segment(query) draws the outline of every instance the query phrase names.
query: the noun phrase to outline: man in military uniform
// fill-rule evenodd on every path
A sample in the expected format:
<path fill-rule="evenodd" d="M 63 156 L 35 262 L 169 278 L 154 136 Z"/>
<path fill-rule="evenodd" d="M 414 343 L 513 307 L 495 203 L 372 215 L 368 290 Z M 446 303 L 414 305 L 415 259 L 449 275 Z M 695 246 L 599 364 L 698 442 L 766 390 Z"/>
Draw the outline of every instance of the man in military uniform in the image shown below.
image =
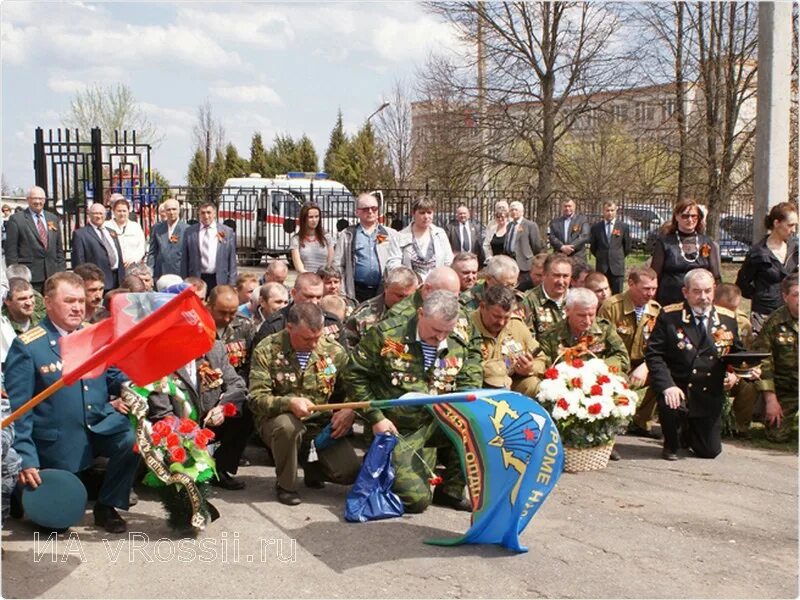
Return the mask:
<path fill-rule="evenodd" d="M 342 337 L 345 347 L 354 348 L 367 330 L 378 322 L 383 319 L 387 310 L 402 300 L 410 296 L 416 291 L 418 284 L 417 276 L 409 267 L 399 266 L 388 273 L 384 280 L 384 292 L 375 297 L 360 304 L 345 322 Z"/>
<path fill-rule="evenodd" d="M 238 374 L 244 378 L 246 384 L 249 371 L 251 348 L 255 332 L 255 328 L 251 320 L 238 313 L 238 296 L 236 290 L 230 285 L 218 285 L 210 291 L 207 306 L 216 324 L 217 338 L 223 343 L 230 363 Z"/>
<path fill-rule="evenodd" d="M 340 376 L 347 363 L 347 355 L 343 347 L 323 335 L 324 317 L 321 309 L 312 303 L 294 304 L 289 311 L 287 328 L 266 338 L 254 352 L 250 388 L 250 405 L 255 416 L 257 431 L 275 458 L 277 481 L 277 497 L 281 503 L 293 506 L 301 503 L 297 490 L 297 470 L 299 455 L 305 471 L 304 478 L 307 486 L 321 488 L 325 480 L 347 485 L 353 483 L 361 465 L 350 442 L 344 437 L 350 430 L 355 416 L 352 410 L 329 412 L 311 412 L 308 407 L 339 401 L 343 398 Z M 313 439 L 329 425 L 334 444 L 316 450 Z"/>
<path fill-rule="evenodd" d="M 626 373 L 630 366 L 630 359 L 624 343 L 610 322 L 604 319 L 597 318 L 597 299 L 593 292 L 585 288 L 574 288 L 568 291 L 565 302 L 566 318 L 548 331 L 539 340 L 542 352 L 547 358 L 549 364 L 555 363 L 564 351 L 571 348 L 577 351 L 576 357 L 586 359 L 595 356 L 605 361 L 610 367 L 614 368 L 620 373 Z"/>
<path fill-rule="evenodd" d="M 323 282 L 323 296 L 339 296 L 344 302 L 346 307 L 345 312 L 345 317 L 350 316 L 357 305 L 356 300 L 343 294 L 341 288 L 343 278 L 341 269 L 333 264 L 320 267 L 317 271 L 317 275 L 319 275 Z"/>
<path fill-rule="evenodd" d="M 483 378 L 479 348 L 468 335 L 457 329 L 459 306 L 455 292 L 437 290 L 428 294 L 421 308 L 410 318 L 403 314 L 388 317 L 367 331 L 351 357 L 350 367 L 345 375 L 349 396 L 355 402 L 398 397 L 408 392 L 432 394 L 480 388 Z M 432 503 L 463 510 L 471 510 L 463 495 L 465 478 L 456 449 L 428 410 L 420 405 L 382 410 L 366 410 L 365 415 L 375 434 L 390 431 L 401 436 L 392 458 L 396 471 L 394 490 L 402 500 L 407 512 L 422 512 Z M 443 481 L 431 495 L 429 480 L 437 463 L 445 466 Z"/>
<path fill-rule="evenodd" d="M 542 335 L 564 319 L 564 302 L 570 283 L 572 271 L 572 262 L 568 257 L 560 253 L 556 253 L 548 256 L 544 263 L 544 275 L 541 285 L 534 288 L 527 293 L 523 302 L 523 307 L 526 317 L 526 323 L 537 338 Z"/>
<path fill-rule="evenodd" d="M 318 304 L 324 294 L 324 285 L 322 280 L 317 274 L 308 272 L 297 275 L 291 294 L 292 303 L 297 303 L 309 302 Z M 261 340 L 270 335 L 282 330 L 286 327 L 288 312 L 293 304 L 290 304 L 276 311 L 266 318 L 255 334 L 253 342 L 253 349 L 257 348 Z M 341 328 L 341 322 L 334 316 L 323 311 L 325 316 L 325 334 L 337 338 Z"/>
<path fill-rule="evenodd" d="M 468 293 L 476 284 L 479 270 L 478 257 L 474 254 L 470 252 L 458 252 L 454 257 L 450 267 L 455 271 L 459 278 L 460 284 L 460 294 Z"/>
<path fill-rule="evenodd" d="M 460 291 L 460 281 L 458 276 L 452 268 L 445 266 L 435 268 L 431 271 L 426 279 L 422 284 L 413 294 L 398 302 L 386 312 L 386 317 L 404 316 L 407 318 L 414 316 L 422 305 L 424 300 L 434 291 L 440 290 L 448 291 L 457 295 Z"/>
<path fill-rule="evenodd" d="M 481 352 L 483 360 L 484 380 L 484 387 L 501 388 L 509 389 L 535 398 L 540 381 L 540 377 L 547 366 L 542 358 L 535 358 L 539 351 L 539 346 L 522 319 L 514 314 L 516 307 L 516 298 L 513 290 L 501 285 L 494 285 L 487 289 L 478 308 L 470 314 L 471 320 L 481 339 Z"/>
<path fill-rule="evenodd" d="M 9 290 L 3 301 L 2 314 L 7 317 L 10 324 L 16 334 L 21 334 L 38 324 L 42 319 L 44 315 L 37 315 L 35 311 L 35 303 L 34 290 L 31 284 L 22 278 L 12 278 L 8 280 Z"/>
<path fill-rule="evenodd" d="M 650 422 L 655 415 L 656 405 L 655 394 L 647 388 L 649 373 L 644 357 L 645 348 L 661 306 L 654 300 L 657 287 L 657 273 L 647 266 L 639 266 L 631 269 L 628 275 L 628 288 L 625 292 L 611 296 L 602 305 L 597 316 L 611 323 L 624 344 L 630 356 L 631 368 L 628 374 L 630 386 L 639 394 L 640 403 L 628 429 L 628 434 L 659 439 L 659 435 L 650 430 Z"/>
<path fill-rule="evenodd" d="M 117 393 L 125 375 L 112 367 L 96 378 L 81 380 L 56 392 L 16 421 L 14 447 L 22 460 L 18 483 L 35 488 L 41 483 L 38 469 L 53 468 L 78 473 L 90 467 L 94 456 L 105 456 L 109 458 L 106 474 L 94 507 L 94 523 L 112 533 L 123 533 L 127 525 L 116 509 L 128 510 L 130 492 L 140 459 L 133 451 L 134 435 L 127 418 L 109 402 L 109 393 Z M 85 311 L 85 293 L 82 279 L 72 272 L 59 272 L 47 279 L 44 287 L 47 316 L 40 324 L 15 339 L 7 355 L 5 372 L 5 386 L 13 411 L 61 378 L 62 364 L 59 347 L 59 338 L 80 328 Z"/>
<path fill-rule="evenodd" d="M 525 295 L 515 289 L 519 275 L 519 267 L 511 257 L 503 255 L 498 255 L 489 258 L 484 272 L 485 280 L 475 285 L 468 291 L 461 294 L 459 300 L 465 310 L 469 312 L 476 310 L 479 306 L 485 292 L 489 287 L 500 285 L 514 290 L 516 300 L 521 305 Z"/>
<path fill-rule="evenodd" d="M 757 382 L 741 378 L 731 391 L 729 395 L 733 397 L 731 409 L 735 419 L 736 428 L 735 437 L 749 437 L 749 429 L 758 396 Z M 737 285 L 730 283 L 721 283 L 716 286 L 714 304 L 726 308 L 736 315 L 740 338 L 746 350 L 751 350 L 753 346 L 753 335 L 752 326 L 748 317 L 739 311 L 742 298 L 741 290 Z"/>
<path fill-rule="evenodd" d="M 765 404 L 765 420 L 767 427 L 767 436 L 776 441 L 785 441 L 796 439 L 798 423 L 798 341 L 800 337 L 798 329 L 798 314 L 800 307 L 800 291 L 797 274 L 793 274 L 783 280 L 782 287 L 784 306 L 772 313 L 763 325 L 754 345 L 754 350 L 758 352 L 770 352 L 771 356 L 763 361 L 761 379 L 757 385 L 762 394 Z"/>
<path fill-rule="evenodd" d="M 645 358 L 650 374 L 650 384 L 657 395 L 659 414 L 664 440 L 662 459 L 673 461 L 678 459 L 677 453 L 682 433 L 684 443 L 693 450 L 696 457 L 715 458 L 721 451 L 721 415 L 724 392 L 734 386 L 738 378 L 734 373 L 727 371 L 721 357 L 726 354 L 745 350 L 739 338 L 735 314 L 724 308 L 713 306 L 715 281 L 713 275 L 705 269 L 697 268 L 685 274 L 683 292 L 685 301 L 664 307 L 656 321 L 645 351 Z"/>

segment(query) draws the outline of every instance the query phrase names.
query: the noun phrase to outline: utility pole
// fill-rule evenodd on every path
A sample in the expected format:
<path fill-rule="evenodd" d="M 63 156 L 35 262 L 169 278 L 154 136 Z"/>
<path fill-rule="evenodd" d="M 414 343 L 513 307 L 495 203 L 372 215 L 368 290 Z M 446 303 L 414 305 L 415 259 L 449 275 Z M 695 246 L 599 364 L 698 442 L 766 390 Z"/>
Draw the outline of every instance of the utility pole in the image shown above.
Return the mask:
<path fill-rule="evenodd" d="M 788 200 L 788 182 L 790 115 L 792 20 L 792 2 L 765 1 L 758 4 L 758 76 L 756 134 L 754 169 L 754 197 L 753 242 L 758 241 L 765 233 L 763 219 L 772 206 Z"/>

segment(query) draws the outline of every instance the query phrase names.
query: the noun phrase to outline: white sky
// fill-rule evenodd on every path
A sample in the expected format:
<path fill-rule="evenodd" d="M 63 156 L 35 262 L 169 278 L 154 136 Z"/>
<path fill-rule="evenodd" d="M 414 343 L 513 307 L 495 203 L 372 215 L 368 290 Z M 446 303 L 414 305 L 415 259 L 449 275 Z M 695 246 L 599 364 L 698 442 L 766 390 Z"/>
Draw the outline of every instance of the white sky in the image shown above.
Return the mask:
<path fill-rule="evenodd" d="M 267 145 L 277 133 L 287 133 L 296 138 L 308 133 L 322 161 L 338 108 L 342 108 L 346 130 L 352 135 L 384 99 L 396 78 L 410 78 L 431 52 L 458 47 L 453 31 L 414 2 L 240 3 L 85 3 L 3 2 L 0 6 L 0 62 L 2 66 L 2 172 L 10 187 L 29 187 L 33 182 L 33 152 L 34 128 L 58 128 L 74 93 L 92 83 L 129 85 L 148 116 L 165 136 L 164 142 L 153 151 L 152 162 L 174 185 L 184 183 L 192 151 L 191 132 L 198 106 L 208 98 L 227 135 L 244 157 L 248 157 L 251 135 L 260 130 Z"/>

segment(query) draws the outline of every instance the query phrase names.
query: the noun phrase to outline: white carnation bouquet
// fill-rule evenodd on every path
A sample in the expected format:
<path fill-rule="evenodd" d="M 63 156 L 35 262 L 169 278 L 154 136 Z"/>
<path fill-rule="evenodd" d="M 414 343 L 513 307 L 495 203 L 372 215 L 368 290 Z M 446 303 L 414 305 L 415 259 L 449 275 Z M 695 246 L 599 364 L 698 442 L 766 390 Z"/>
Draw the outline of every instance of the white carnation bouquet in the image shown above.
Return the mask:
<path fill-rule="evenodd" d="M 624 377 L 620 375 L 615 367 L 610 367 L 602 360 L 594 358 L 585 361 L 578 358 L 558 362 L 547 370 L 539 388 L 538 401 L 551 412 L 565 445 L 577 448 L 585 448 L 605 445 L 613 441 L 615 437 L 626 425 L 635 412 L 638 398 L 636 393 L 629 389 Z"/>

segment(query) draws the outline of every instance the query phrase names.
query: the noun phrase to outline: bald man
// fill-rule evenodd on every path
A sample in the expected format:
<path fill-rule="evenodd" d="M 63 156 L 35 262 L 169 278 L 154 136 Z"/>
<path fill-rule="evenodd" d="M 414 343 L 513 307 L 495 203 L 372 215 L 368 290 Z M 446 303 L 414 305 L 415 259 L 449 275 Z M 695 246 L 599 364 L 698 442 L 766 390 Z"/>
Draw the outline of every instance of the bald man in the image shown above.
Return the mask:
<path fill-rule="evenodd" d="M 188 226 L 186 222 L 180 218 L 180 207 L 178 201 L 174 199 L 169 199 L 162 204 L 167 219 L 158 223 L 151 230 L 147 262 L 148 266 L 153 270 L 153 279 L 158 280 L 162 275 L 169 274 L 181 275 L 181 252 L 184 233 Z"/>
<path fill-rule="evenodd" d="M 460 293 L 461 285 L 460 279 L 455 270 L 447 266 L 442 266 L 436 268 L 431 271 L 423 284 L 411 295 L 393 305 L 384 315 L 384 319 L 393 316 L 405 315 L 411 318 L 422 305 L 425 299 L 434 291 L 441 290 L 448 291 L 457 295 Z"/>
<path fill-rule="evenodd" d="M 45 191 L 40 187 L 34 186 L 27 193 L 28 208 L 11 216 L 6 225 L 5 261 L 7 265 L 18 264 L 27 265 L 31 272 L 31 284 L 38 292 L 42 293 L 45 280 L 53 274 L 66 270 L 65 260 L 59 220 L 56 215 L 44 210 L 46 199 Z"/>

